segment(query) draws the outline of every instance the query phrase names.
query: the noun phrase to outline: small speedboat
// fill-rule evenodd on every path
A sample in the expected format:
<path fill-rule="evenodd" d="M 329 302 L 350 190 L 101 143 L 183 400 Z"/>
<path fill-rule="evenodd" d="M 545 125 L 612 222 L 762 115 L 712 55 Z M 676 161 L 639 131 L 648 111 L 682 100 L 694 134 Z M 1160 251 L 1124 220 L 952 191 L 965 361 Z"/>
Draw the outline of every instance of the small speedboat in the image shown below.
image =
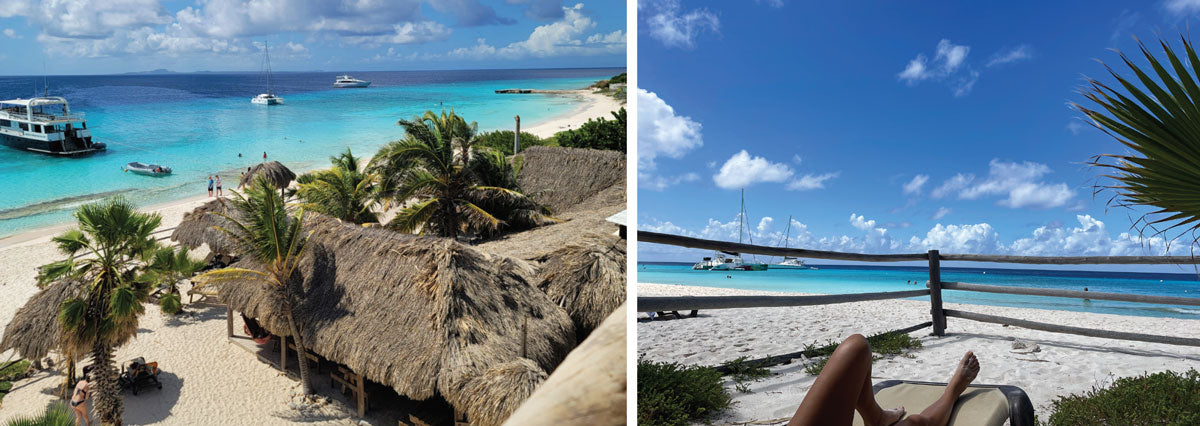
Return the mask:
<path fill-rule="evenodd" d="M 147 164 L 139 162 L 129 162 L 124 169 L 127 172 L 131 172 L 137 174 L 151 176 L 163 176 L 171 174 L 173 170 L 169 167 L 155 164 Z"/>

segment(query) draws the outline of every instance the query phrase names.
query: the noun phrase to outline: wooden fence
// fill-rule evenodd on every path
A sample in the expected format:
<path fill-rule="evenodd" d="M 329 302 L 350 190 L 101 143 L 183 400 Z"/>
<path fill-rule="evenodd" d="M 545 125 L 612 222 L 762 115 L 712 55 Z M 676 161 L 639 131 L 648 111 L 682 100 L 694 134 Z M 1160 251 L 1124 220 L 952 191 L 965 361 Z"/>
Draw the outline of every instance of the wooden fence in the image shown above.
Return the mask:
<path fill-rule="evenodd" d="M 1137 303 L 1200 306 L 1200 298 L 1159 296 L 989 285 L 941 281 L 941 261 L 960 261 L 1046 265 L 1113 264 L 1200 264 L 1200 259 L 1189 256 L 1099 256 L 1065 257 L 1015 256 L 971 254 L 942 254 L 937 250 L 913 254 L 861 254 L 754 245 L 702 239 L 638 230 L 638 242 L 662 244 L 700 249 L 763 255 L 871 262 L 927 261 L 929 277 L 927 289 L 919 290 L 815 296 L 719 296 L 697 297 L 638 297 L 638 312 L 645 312 L 818 305 L 929 296 L 931 322 L 903 329 L 911 331 L 916 327 L 931 325 L 935 336 L 944 336 L 947 317 L 999 324 L 1005 324 L 1037 330 L 1094 337 L 1200 347 L 1200 339 L 1114 331 L 1059 325 L 943 308 L 942 294 L 944 290 L 966 291 L 1130 302 Z"/>

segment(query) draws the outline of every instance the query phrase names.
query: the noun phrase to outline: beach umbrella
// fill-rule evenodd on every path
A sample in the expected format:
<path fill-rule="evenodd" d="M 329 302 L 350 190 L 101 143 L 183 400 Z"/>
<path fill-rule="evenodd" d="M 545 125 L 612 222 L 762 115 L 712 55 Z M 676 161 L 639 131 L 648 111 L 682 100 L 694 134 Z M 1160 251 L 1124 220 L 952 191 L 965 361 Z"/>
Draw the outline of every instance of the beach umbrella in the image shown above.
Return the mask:
<path fill-rule="evenodd" d="M 304 216 L 304 229 L 310 236 L 296 274 L 303 298 L 293 310 L 309 349 L 409 398 L 423 400 L 439 394 L 479 425 L 520 404 L 530 393 L 532 385 L 492 389 L 487 383 L 534 383 L 548 371 L 552 371 L 576 343 L 573 324 L 569 316 L 525 278 L 532 272 L 520 261 L 479 251 L 450 239 L 399 234 L 386 229 L 361 227 L 312 212 Z M 224 281 L 219 288 L 220 299 L 233 309 L 256 319 L 269 331 L 277 335 L 291 334 L 275 294 L 255 282 Z M 492 408 L 472 403 L 471 395 L 490 394 Z M 232 266 L 260 270 L 252 259 L 243 259 Z"/>
<path fill-rule="evenodd" d="M 239 184 L 240 187 L 248 186 L 252 183 L 256 176 L 261 175 L 265 176 L 272 185 L 281 190 L 286 189 L 292 181 L 296 179 L 297 175 L 278 161 L 269 161 L 260 163 L 251 167 L 241 178 Z"/>
<path fill-rule="evenodd" d="M 585 236 L 573 243 L 541 257 L 536 282 L 538 287 L 547 293 L 551 300 L 566 310 L 572 318 L 579 338 L 584 338 L 626 300 L 626 253 L 625 240 L 613 235 L 594 234 Z"/>
<path fill-rule="evenodd" d="M 4 330 L 3 338 L 0 342 L 0 352 L 14 349 L 23 359 L 38 360 L 45 357 L 52 351 L 60 348 L 61 334 L 62 327 L 58 320 L 62 302 L 80 295 L 82 287 L 80 282 L 72 280 L 64 280 L 52 283 L 28 299 L 23 307 L 19 309 Z"/>
<path fill-rule="evenodd" d="M 623 304 L 611 313 L 581 345 L 571 352 L 557 369 L 507 420 L 503 425 L 522 426 L 577 424 L 600 426 L 617 426 L 626 424 L 627 379 L 626 374 L 626 305 Z"/>

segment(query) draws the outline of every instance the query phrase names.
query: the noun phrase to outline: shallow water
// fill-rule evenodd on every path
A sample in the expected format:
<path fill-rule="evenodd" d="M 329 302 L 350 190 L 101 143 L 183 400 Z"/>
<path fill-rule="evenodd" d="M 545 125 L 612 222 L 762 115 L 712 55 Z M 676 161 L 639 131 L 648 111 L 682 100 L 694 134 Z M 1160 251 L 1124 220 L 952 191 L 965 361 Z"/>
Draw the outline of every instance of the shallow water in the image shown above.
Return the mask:
<path fill-rule="evenodd" d="M 505 88 L 576 89 L 624 71 L 620 69 L 559 69 L 551 70 L 487 70 L 416 72 L 367 72 L 351 74 L 373 84 L 366 89 L 332 89 L 335 73 L 286 73 L 275 75 L 276 92 L 285 99 L 285 104 L 268 107 L 249 103 L 250 98 L 264 90 L 265 84 L 258 74 L 197 74 L 70 76 L 47 77 L 51 95 L 67 97 L 73 112 L 84 112 L 95 141 L 108 143 L 108 152 L 83 158 L 56 158 L 0 146 L 0 181 L 5 189 L 0 196 L 0 237 L 46 225 L 69 221 L 74 207 L 108 196 L 122 194 L 140 205 L 167 202 L 207 193 L 206 176 L 219 172 L 226 188 L 236 187 L 240 171 L 262 160 L 264 151 L 269 160 L 279 160 L 296 172 L 328 166 L 328 157 L 350 147 L 357 156 L 371 156 L 380 145 L 403 136 L 395 121 L 431 110 L 451 109 L 480 125 L 480 130 L 513 128 L 513 116 L 519 114 L 527 127 L 578 108 L 578 97 L 554 95 L 498 95 L 492 91 Z M 39 77 L 0 77 L 0 98 L 29 97 L 44 84 Z M 122 166 L 131 161 L 169 165 L 174 174 L 164 177 L 151 177 L 122 172 Z"/>

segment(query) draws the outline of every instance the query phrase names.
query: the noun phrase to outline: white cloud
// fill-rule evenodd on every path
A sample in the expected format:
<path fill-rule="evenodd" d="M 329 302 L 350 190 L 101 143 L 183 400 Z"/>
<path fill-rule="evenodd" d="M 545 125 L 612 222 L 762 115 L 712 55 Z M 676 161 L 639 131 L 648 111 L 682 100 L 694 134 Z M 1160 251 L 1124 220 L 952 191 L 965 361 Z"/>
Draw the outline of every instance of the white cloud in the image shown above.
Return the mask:
<path fill-rule="evenodd" d="M 702 125 L 689 117 L 676 114 L 674 108 L 661 99 L 655 93 L 638 88 L 637 92 L 638 112 L 638 159 L 637 163 L 639 180 L 639 186 L 661 190 L 670 185 L 691 180 L 683 178 L 688 177 L 665 178 L 653 174 L 657 166 L 655 160 L 661 156 L 669 158 L 679 158 L 694 149 L 703 145 L 703 138 L 701 133 Z"/>
<path fill-rule="evenodd" d="M 756 0 L 756 3 L 765 3 L 771 7 L 776 8 L 782 8 L 785 4 L 783 0 Z"/>
<path fill-rule="evenodd" d="M 858 229 L 863 230 L 869 230 L 875 228 L 876 220 L 866 220 L 864 216 L 852 213 L 850 217 L 850 222 L 852 226 Z"/>
<path fill-rule="evenodd" d="M 783 182 L 787 180 L 793 175 L 793 171 L 785 164 L 771 162 L 762 157 L 753 157 L 744 149 L 729 158 L 721 167 L 718 173 L 712 177 L 714 181 L 720 188 L 731 189 L 743 188 L 761 182 Z"/>
<path fill-rule="evenodd" d="M 399 23 L 392 26 L 391 31 L 379 34 L 363 35 L 347 35 L 342 38 L 351 43 L 372 46 L 387 44 L 419 44 L 447 39 L 452 33 L 451 29 L 439 23 L 431 21 L 420 21 Z"/>
<path fill-rule="evenodd" d="M 930 195 L 936 199 L 945 197 L 964 188 L 974 180 L 975 176 L 972 174 L 965 174 L 959 173 L 946 181 L 940 186 L 932 191 Z"/>
<path fill-rule="evenodd" d="M 786 189 L 802 191 L 807 190 L 820 189 L 824 188 L 824 182 L 839 176 L 841 172 L 833 172 L 817 175 L 807 174 L 796 180 L 791 181 L 786 185 Z"/>
<path fill-rule="evenodd" d="M 681 4 L 679 0 L 639 0 L 638 5 L 638 15 L 643 17 L 649 28 L 649 35 L 653 38 L 658 40 L 668 47 L 677 47 L 687 49 L 695 48 L 695 38 L 705 31 L 718 32 L 720 24 L 717 16 L 705 9 L 697 9 L 683 13 Z"/>
<path fill-rule="evenodd" d="M 22 37 L 16 33 L 14 29 L 10 28 L 5 28 L 3 31 L 4 36 L 9 37 L 7 38 L 18 39 Z"/>
<path fill-rule="evenodd" d="M 909 248 L 923 251 L 936 249 L 945 253 L 996 253 L 1000 251 L 999 237 L 996 231 L 987 223 L 967 225 L 943 225 L 939 223 L 929 230 L 923 239 L 916 236 L 910 238 Z"/>
<path fill-rule="evenodd" d="M 952 209 L 944 206 L 942 206 L 935 212 L 931 219 L 938 220 L 942 218 L 951 213 L 952 213 Z"/>
<path fill-rule="evenodd" d="M 1200 0 L 1168 0 L 1163 3 L 1163 7 L 1172 13 L 1179 15 L 1184 15 L 1200 11 Z"/>
<path fill-rule="evenodd" d="M 956 97 L 964 96 L 970 92 L 979 77 L 979 73 L 967 66 L 966 62 L 971 48 L 965 45 L 955 45 L 947 39 L 941 39 L 936 47 L 934 59 L 930 62 L 925 54 L 919 54 L 913 59 L 909 61 L 907 65 L 896 77 L 911 87 L 924 80 L 948 82 Z"/>
<path fill-rule="evenodd" d="M 1027 45 L 1023 44 L 1007 50 L 1003 50 L 993 54 L 991 58 L 986 65 L 986 67 L 1016 62 L 1032 58 L 1032 48 Z"/>
<path fill-rule="evenodd" d="M 699 175 L 691 172 L 675 176 L 662 176 L 651 173 L 643 173 L 639 171 L 639 183 L 638 190 L 645 189 L 657 191 L 662 191 L 672 186 L 682 183 L 698 181 Z"/>
<path fill-rule="evenodd" d="M 800 165 L 803 161 L 802 157 L 797 154 L 793 154 L 792 162 L 798 165 Z"/>
<path fill-rule="evenodd" d="M 531 57 L 548 57 L 564 55 L 582 55 L 615 54 L 625 52 L 626 42 L 626 33 L 622 30 L 616 30 L 611 33 L 586 34 L 598 25 L 590 18 L 583 14 L 583 4 L 579 3 L 571 7 L 563 7 L 563 17 L 558 21 L 536 27 L 526 40 L 511 43 L 503 47 L 489 46 L 485 39 L 479 38 L 475 46 L 455 49 L 445 54 L 450 57 L 473 59 L 515 59 Z"/>
<path fill-rule="evenodd" d="M 903 187 L 903 194 L 919 194 L 923 186 L 929 179 L 928 175 L 921 174 L 917 174 L 907 183 Z"/>
<path fill-rule="evenodd" d="M 44 34 L 55 37 L 68 38 L 94 39 L 107 37 L 122 29 L 161 25 L 171 22 L 171 18 L 157 0 L 76 0 L 74 1 L 51 1 L 39 2 L 37 7 L 30 9 L 31 19 L 39 23 Z"/>
<path fill-rule="evenodd" d="M 1074 135 L 1078 135 L 1083 128 L 1083 125 L 1077 120 L 1073 120 L 1066 125 L 1067 130 L 1068 130 Z"/>
<path fill-rule="evenodd" d="M 930 193 L 933 198 L 942 198 L 956 192 L 959 199 L 975 200 L 988 196 L 1004 196 L 997 204 L 1012 208 L 1047 208 L 1062 207 L 1074 198 L 1077 193 L 1065 183 L 1045 183 L 1042 178 L 1051 173 L 1051 169 L 1045 164 L 1030 162 L 1004 162 L 994 158 L 989 164 L 989 173 L 985 180 L 977 180 L 973 174 L 957 174 Z"/>

